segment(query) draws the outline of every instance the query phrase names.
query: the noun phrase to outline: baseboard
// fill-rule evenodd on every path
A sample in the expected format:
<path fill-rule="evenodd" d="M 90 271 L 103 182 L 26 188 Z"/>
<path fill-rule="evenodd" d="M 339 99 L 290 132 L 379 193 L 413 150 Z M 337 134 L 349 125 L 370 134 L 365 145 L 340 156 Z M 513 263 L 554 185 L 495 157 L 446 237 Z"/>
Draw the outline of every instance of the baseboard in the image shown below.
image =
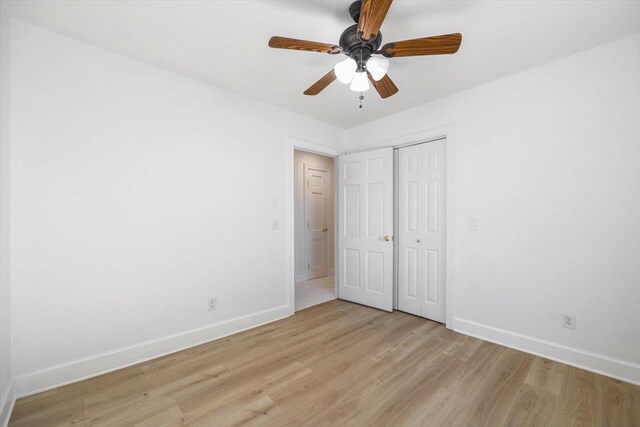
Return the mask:
<path fill-rule="evenodd" d="M 295 283 L 306 282 L 307 280 L 307 275 L 305 274 L 298 274 L 300 275 L 296 275 Z"/>
<path fill-rule="evenodd" d="M 15 383 L 11 382 L 0 398 L 0 426 L 5 427 L 8 425 L 15 402 L 14 391 L 14 384 Z"/>
<path fill-rule="evenodd" d="M 455 317 L 453 329 L 457 332 L 536 355 L 589 371 L 638 385 L 640 385 L 640 364 L 625 361 L 543 340 L 493 327 L 461 318 Z"/>
<path fill-rule="evenodd" d="M 192 347 L 290 316 L 290 307 L 286 305 L 229 320 L 178 334 L 165 337 L 109 352 L 59 365 L 14 378 L 15 396 L 19 398 L 34 394 L 103 374 Z"/>

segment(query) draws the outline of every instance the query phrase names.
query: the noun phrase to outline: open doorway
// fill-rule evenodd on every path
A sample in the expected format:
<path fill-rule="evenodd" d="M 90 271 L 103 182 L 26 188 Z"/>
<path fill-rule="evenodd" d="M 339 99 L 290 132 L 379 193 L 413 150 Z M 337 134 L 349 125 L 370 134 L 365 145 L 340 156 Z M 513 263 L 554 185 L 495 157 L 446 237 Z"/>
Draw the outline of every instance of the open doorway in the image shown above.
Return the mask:
<path fill-rule="evenodd" d="M 300 150 L 294 150 L 294 192 L 295 278 L 295 311 L 326 302 L 337 298 L 335 282 L 335 249 L 334 232 L 335 228 L 334 207 L 335 192 L 334 171 L 334 158 Z"/>

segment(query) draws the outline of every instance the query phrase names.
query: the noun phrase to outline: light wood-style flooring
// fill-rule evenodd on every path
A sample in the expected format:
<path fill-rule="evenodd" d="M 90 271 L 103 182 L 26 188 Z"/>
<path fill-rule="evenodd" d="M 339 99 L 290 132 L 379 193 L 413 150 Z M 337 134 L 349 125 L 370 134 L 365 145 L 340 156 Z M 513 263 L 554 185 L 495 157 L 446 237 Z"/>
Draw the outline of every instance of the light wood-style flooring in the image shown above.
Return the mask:
<path fill-rule="evenodd" d="M 19 400 L 12 415 L 10 426 L 182 426 L 272 425 L 307 426 L 338 425 L 371 426 L 640 426 L 640 387 L 632 385 L 450 331 L 440 324 L 399 312 L 389 313 L 337 300 L 306 309 L 289 318 L 148 362 Z"/>

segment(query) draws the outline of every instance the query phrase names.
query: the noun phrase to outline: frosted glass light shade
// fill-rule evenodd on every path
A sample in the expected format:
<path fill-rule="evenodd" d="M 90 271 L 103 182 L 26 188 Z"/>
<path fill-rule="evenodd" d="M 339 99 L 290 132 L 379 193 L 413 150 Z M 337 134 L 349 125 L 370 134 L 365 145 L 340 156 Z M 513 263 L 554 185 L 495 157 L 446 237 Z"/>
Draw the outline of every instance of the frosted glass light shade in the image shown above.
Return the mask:
<path fill-rule="evenodd" d="M 370 86 L 369 85 L 368 78 L 366 72 L 355 72 L 352 81 L 350 88 L 352 91 L 359 92 L 364 92 L 368 90 Z"/>
<path fill-rule="evenodd" d="M 389 68 L 389 62 L 386 58 L 373 56 L 368 59 L 366 66 L 367 69 L 375 81 L 379 81 L 387 72 Z"/>
<path fill-rule="evenodd" d="M 334 71 L 338 80 L 342 83 L 347 84 L 351 82 L 356 71 L 357 67 L 357 63 L 351 58 L 347 58 L 347 59 L 336 64 L 334 68 Z"/>

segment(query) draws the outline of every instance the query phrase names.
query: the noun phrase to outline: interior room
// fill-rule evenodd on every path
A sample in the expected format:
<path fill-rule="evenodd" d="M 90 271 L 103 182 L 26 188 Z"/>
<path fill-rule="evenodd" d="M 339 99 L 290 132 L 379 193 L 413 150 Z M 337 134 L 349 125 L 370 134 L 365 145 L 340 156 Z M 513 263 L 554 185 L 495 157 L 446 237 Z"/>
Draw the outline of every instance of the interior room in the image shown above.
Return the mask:
<path fill-rule="evenodd" d="M 640 426 L 640 1 L 347 0 L 145 1 L 0 0 L 0 427 L 81 426 Z"/>

